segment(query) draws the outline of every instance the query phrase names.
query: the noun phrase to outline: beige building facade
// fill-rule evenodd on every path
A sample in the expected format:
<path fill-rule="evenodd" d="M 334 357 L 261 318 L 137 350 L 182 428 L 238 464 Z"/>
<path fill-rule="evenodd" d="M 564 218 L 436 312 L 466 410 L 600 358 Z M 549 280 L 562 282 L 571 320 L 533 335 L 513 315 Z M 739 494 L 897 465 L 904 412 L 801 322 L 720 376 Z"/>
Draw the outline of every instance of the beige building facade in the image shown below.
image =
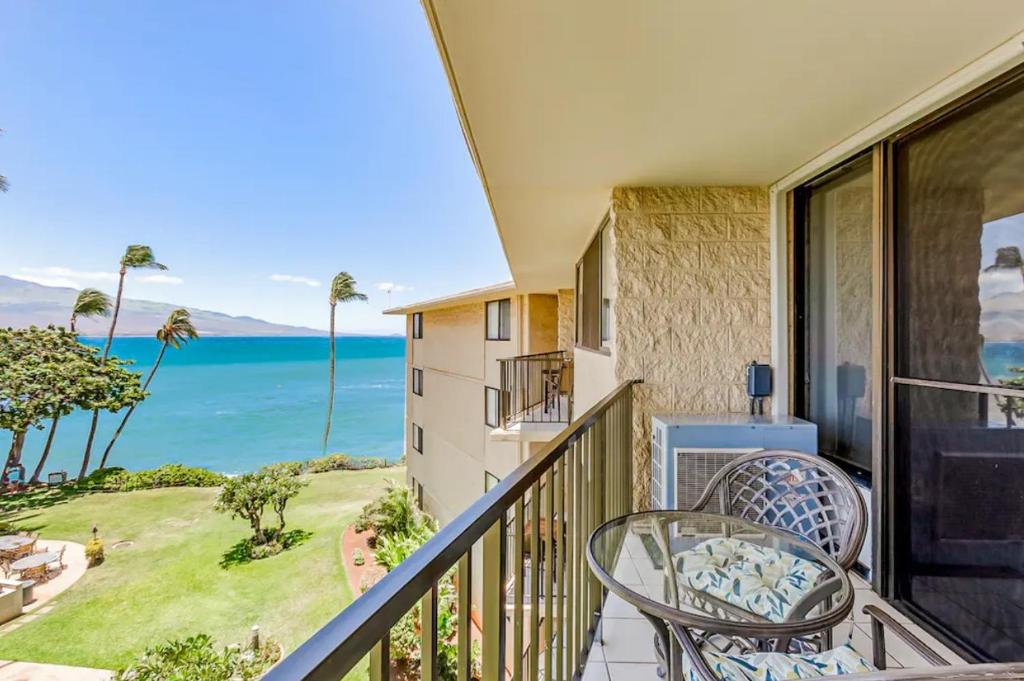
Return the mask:
<path fill-rule="evenodd" d="M 502 385 L 500 363 L 504 360 L 523 355 L 553 351 L 559 348 L 559 299 L 556 293 L 521 293 L 512 283 L 504 283 L 387 311 L 406 316 L 406 379 L 405 448 L 408 483 L 424 509 L 444 525 L 463 511 L 488 488 L 524 461 L 543 444 L 510 435 L 496 437 L 495 402 L 488 402 L 488 391 L 500 391 Z M 488 325 L 488 308 L 498 310 L 500 330 Z M 507 313 L 498 308 L 507 303 Z"/>

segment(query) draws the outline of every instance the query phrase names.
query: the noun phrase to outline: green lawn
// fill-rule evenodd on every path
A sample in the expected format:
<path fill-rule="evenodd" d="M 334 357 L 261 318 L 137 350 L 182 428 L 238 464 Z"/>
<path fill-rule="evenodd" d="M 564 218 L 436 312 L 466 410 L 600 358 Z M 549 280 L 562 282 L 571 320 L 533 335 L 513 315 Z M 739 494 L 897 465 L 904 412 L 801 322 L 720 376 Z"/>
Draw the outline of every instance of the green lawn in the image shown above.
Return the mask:
<path fill-rule="evenodd" d="M 353 600 L 341 562 L 340 539 L 344 527 L 353 521 L 364 504 L 383 490 L 385 478 L 403 479 L 404 468 L 382 470 L 342 471 L 306 476 L 311 483 L 287 508 L 288 529 L 299 529 L 312 533 L 305 542 L 269 559 L 221 567 L 224 554 L 248 534 L 247 523 L 212 511 L 216 489 L 180 488 L 79 496 L 53 506 L 23 511 L 12 518 L 20 527 L 38 530 L 42 537 L 85 543 L 95 522 L 107 548 L 107 561 L 89 570 L 81 580 L 55 600 L 56 608 L 38 619 L 0 637 L 0 659 L 25 660 L 116 669 L 133 660 L 148 644 L 204 631 L 224 644 L 243 641 L 254 623 L 290 651 Z M 135 542 L 131 548 L 109 550 L 119 539 Z"/>

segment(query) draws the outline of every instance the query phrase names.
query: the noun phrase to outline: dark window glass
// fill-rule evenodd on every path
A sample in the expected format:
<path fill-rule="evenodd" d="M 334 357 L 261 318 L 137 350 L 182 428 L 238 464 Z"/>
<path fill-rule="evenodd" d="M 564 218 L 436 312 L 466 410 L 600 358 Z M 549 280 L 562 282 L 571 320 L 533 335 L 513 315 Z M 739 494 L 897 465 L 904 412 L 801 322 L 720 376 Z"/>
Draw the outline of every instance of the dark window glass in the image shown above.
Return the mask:
<path fill-rule="evenodd" d="M 894 466 L 897 598 L 908 602 L 978 658 L 1004 661 L 1024 659 L 1024 430 L 1019 426 L 1024 417 L 1024 389 L 1024 259 L 1024 81 L 1017 80 L 972 101 L 897 142 L 894 148 L 895 343 Z"/>
<path fill-rule="evenodd" d="M 500 393 L 498 389 L 490 387 L 485 387 L 485 425 L 492 427 L 498 427 L 500 420 Z"/>
<path fill-rule="evenodd" d="M 417 395 L 422 396 L 423 394 L 423 370 L 416 368 L 412 368 L 412 392 Z"/>
<path fill-rule="evenodd" d="M 872 265 L 873 193 L 871 158 L 866 156 L 798 193 L 802 215 L 801 233 L 803 284 L 802 349 L 805 377 L 802 416 L 817 424 L 821 451 L 867 470 L 871 468 L 872 448 Z"/>
<path fill-rule="evenodd" d="M 412 428 L 413 449 L 422 454 L 423 452 L 423 429 L 419 426 L 413 423 Z"/>
<path fill-rule="evenodd" d="M 896 391 L 897 420 L 894 445 L 898 453 L 899 479 L 895 517 L 898 533 L 894 543 L 898 551 L 897 596 L 918 606 L 924 613 L 975 651 L 978 657 L 1005 661 L 1024 659 L 1024 429 L 990 422 L 998 409 L 996 397 L 977 393 L 898 384 Z"/>
<path fill-rule="evenodd" d="M 898 375 L 971 384 L 1019 382 L 1024 378 L 1015 368 L 1024 367 L 1024 144 L 1024 81 L 1019 81 L 960 109 L 941 121 L 907 138 L 896 145 L 896 247 L 898 294 L 901 313 L 897 321 Z"/>
<path fill-rule="evenodd" d="M 510 299 L 503 299 L 496 301 L 491 301 L 486 304 L 486 340 L 510 340 L 511 334 L 511 306 Z"/>
<path fill-rule="evenodd" d="M 577 288 L 576 293 L 577 315 L 577 343 L 583 347 L 596 350 L 601 348 L 601 327 L 602 305 L 601 282 L 601 240 L 599 234 L 591 243 L 577 267 Z"/>
<path fill-rule="evenodd" d="M 413 314 L 412 325 L 413 323 L 413 339 L 421 339 L 423 335 L 422 313 L 417 312 Z"/>

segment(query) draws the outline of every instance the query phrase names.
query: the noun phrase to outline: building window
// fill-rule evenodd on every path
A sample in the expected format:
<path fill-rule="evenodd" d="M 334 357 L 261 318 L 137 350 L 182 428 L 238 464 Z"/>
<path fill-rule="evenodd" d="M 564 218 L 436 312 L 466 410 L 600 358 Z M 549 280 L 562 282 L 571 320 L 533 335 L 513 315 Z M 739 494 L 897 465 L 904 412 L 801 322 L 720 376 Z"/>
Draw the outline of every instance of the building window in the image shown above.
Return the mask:
<path fill-rule="evenodd" d="M 414 423 L 412 426 L 412 447 L 418 452 L 422 454 L 423 452 L 423 429 L 418 425 Z"/>
<path fill-rule="evenodd" d="M 486 493 L 492 489 L 500 482 L 500 478 L 494 475 L 489 472 L 485 471 L 484 490 Z"/>
<path fill-rule="evenodd" d="M 418 312 L 412 314 L 412 335 L 414 339 L 421 339 L 423 336 L 423 326 L 422 313 Z"/>
<path fill-rule="evenodd" d="M 614 269 L 612 265 L 613 250 L 612 245 L 612 229 L 606 225 L 600 231 L 601 253 L 601 347 L 607 347 L 611 345 L 613 337 L 614 322 L 613 324 L 615 289 L 611 274 Z"/>
<path fill-rule="evenodd" d="M 614 326 L 613 321 L 614 282 L 610 279 L 612 268 L 611 228 L 606 221 L 598 233 L 591 242 L 580 261 L 576 264 L 576 342 L 579 347 L 596 350 L 611 344 Z"/>
<path fill-rule="evenodd" d="M 492 387 L 485 387 L 485 424 L 490 427 L 498 427 L 500 420 L 500 391 Z"/>
<path fill-rule="evenodd" d="M 414 368 L 412 370 L 412 391 L 415 395 L 422 396 L 423 394 L 423 373 L 422 369 Z"/>
<path fill-rule="evenodd" d="M 503 299 L 486 303 L 486 340 L 498 340 L 505 341 L 510 340 L 511 319 L 510 308 L 510 299 Z"/>

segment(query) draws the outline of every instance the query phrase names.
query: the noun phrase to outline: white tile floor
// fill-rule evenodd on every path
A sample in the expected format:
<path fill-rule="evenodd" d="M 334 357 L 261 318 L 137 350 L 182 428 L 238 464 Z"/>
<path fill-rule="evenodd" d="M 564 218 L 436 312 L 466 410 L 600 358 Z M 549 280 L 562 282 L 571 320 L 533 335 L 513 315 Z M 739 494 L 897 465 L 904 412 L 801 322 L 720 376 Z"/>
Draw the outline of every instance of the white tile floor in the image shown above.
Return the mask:
<path fill-rule="evenodd" d="M 649 623 L 631 606 L 616 596 L 609 594 L 603 613 L 604 645 L 594 642 L 583 677 L 583 681 L 658 681 L 653 646 L 653 631 Z M 940 654 L 952 662 L 961 661 L 955 654 L 921 629 L 911 624 L 905 616 L 884 603 L 861 578 L 854 576 L 855 606 L 850 619 L 837 627 L 833 634 L 835 644 L 839 645 L 849 640 L 857 651 L 870 660 L 872 652 L 869 618 L 860 612 L 865 604 L 873 604 L 892 614 L 897 621 L 908 624 L 911 631 Z M 895 635 L 887 635 L 888 667 L 928 667 L 927 663 L 917 655 Z M 643 578 L 639 575 L 629 575 L 636 584 L 643 584 Z"/>

